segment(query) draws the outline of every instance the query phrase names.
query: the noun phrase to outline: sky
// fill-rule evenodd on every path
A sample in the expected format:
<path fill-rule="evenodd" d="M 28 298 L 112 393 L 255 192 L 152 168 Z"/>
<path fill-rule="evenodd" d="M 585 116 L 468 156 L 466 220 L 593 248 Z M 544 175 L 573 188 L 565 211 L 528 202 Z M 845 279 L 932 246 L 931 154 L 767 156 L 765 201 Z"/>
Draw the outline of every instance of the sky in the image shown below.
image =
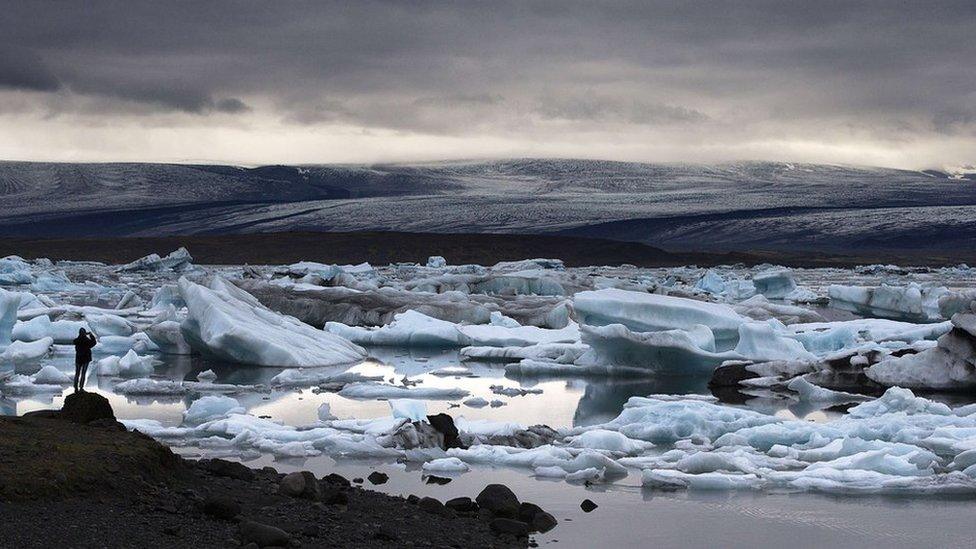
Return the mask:
<path fill-rule="evenodd" d="M 214 162 L 253 165 L 275 163 L 357 163 L 524 157 L 570 157 L 655 162 L 713 162 L 764 160 L 951 169 L 976 164 L 976 1 L 675 1 L 605 2 L 597 0 L 454 2 L 397 1 L 313 2 L 95 2 L 7 2 L 0 18 L 0 160 Z"/>

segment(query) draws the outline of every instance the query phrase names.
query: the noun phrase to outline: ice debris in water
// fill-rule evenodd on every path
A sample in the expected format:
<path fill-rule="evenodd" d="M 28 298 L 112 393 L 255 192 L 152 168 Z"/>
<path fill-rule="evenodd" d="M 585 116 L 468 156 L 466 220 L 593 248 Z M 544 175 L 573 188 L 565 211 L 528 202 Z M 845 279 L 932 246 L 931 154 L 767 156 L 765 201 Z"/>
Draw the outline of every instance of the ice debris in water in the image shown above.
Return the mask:
<path fill-rule="evenodd" d="M 9 344 L 0 354 L 0 362 L 6 362 L 21 363 L 37 361 L 51 354 L 54 343 L 52 337 L 45 337 L 31 342 L 15 341 Z"/>
<path fill-rule="evenodd" d="M 929 322 L 942 319 L 939 307 L 939 298 L 948 293 L 946 287 L 923 287 L 915 283 L 904 286 L 894 286 L 883 284 L 877 287 L 834 285 L 829 286 L 828 293 L 831 305 L 836 308 L 848 310 L 863 315 L 913 322 Z"/>
<path fill-rule="evenodd" d="M 413 399 L 390 399 L 389 404 L 394 418 L 402 418 L 407 419 L 413 422 L 426 420 L 427 414 L 427 406 L 424 401 Z"/>
<path fill-rule="evenodd" d="M 219 277 L 214 277 L 210 288 L 196 284 L 183 277 L 179 282 L 182 295 L 187 305 L 188 312 L 182 326 L 183 334 L 194 349 L 223 360 L 254 365 L 291 367 L 312 366 L 328 366 L 355 362 L 367 356 L 365 350 L 343 338 L 314 328 L 295 319 L 275 312 L 262 305 L 251 295 Z"/>
<path fill-rule="evenodd" d="M 97 361 L 95 368 L 97 375 L 104 376 L 135 377 L 149 377 L 154 371 L 155 364 L 159 361 L 150 356 L 140 356 L 133 350 L 129 350 L 123 357 L 111 356 L 103 358 Z"/>
<path fill-rule="evenodd" d="M 192 402 L 190 406 L 183 414 L 183 423 L 187 425 L 198 425 L 202 423 L 224 417 L 232 413 L 240 414 L 246 412 L 238 401 L 233 398 L 221 395 L 206 395 Z"/>

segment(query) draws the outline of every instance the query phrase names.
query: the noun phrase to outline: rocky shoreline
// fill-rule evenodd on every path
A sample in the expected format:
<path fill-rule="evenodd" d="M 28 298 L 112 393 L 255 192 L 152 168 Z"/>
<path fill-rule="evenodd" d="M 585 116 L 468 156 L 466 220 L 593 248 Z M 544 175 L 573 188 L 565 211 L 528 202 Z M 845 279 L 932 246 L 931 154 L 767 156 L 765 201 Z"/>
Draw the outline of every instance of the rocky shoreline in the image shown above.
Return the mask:
<path fill-rule="evenodd" d="M 50 547 L 53 543 L 76 547 L 514 547 L 536 546 L 529 534 L 556 527 L 556 519 L 532 503 L 520 502 L 507 486 L 490 485 L 474 498 L 457 498 L 444 503 L 430 497 L 395 497 L 363 489 L 334 473 L 320 479 L 308 472 L 282 474 L 269 467 L 255 471 L 239 463 L 217 459 L 196 461 L 183 459 L 147 436 L 125 430 L 114 418 L 106 400 L 96 394 L 69 395 L 63 412 L 46 412 L 19 417 L 0 417 L 0 537 L 9 547 Z"/>

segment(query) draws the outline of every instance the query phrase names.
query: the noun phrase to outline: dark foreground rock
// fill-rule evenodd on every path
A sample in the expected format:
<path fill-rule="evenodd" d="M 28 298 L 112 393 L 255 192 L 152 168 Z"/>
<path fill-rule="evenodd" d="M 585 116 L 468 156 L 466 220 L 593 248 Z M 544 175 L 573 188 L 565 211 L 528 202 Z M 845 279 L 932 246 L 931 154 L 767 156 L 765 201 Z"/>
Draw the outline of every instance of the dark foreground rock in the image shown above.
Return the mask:
<path fill-rule="evenodd" d="M 115 420 L 81 424 L 48 417 L 0 418 L 0 546 L 24 548 L 59 546 L 72 547 L 270 547 L 526 547 L 530 542 L 519 525 L 504 523 L 491 527 L 493 518 L 429 503 L 422 506 L 394 497 L 352 486 L 337 474 L 318 480 L 301 473 L 303 483 L 314 482 L 319 490 L 299 486 L 298 477 L 293 477 L 296 496 L 281 494 L 282 475 L 269 468 L 254 470 L 223 460 L 186 461 L 145 435 L 115 429 Z M 468 510 L 474 504 L 456 502 L 456 506 Z"/>

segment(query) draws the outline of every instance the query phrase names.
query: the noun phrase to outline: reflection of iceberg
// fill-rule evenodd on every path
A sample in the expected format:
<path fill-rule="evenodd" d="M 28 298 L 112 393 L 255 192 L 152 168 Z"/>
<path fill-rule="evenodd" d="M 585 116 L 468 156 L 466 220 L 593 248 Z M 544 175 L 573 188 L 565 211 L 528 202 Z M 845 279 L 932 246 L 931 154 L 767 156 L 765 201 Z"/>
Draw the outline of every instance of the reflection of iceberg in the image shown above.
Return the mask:
<path fill-rule="evenodd" d="M 187 304 L 188 315 L 182 326 L 184 337 L 194 350 L 227 361 L 266 366 L 300 367 L 307 366 L 325 366 L 356 362 L 366 356 L 365 350 L 343 338 L 314 328 L 294 319 L 269 310 L 249 294 L 216 276 L 208 289 L 182 277 L 179 282 L 182 295 Z"/>
<path fill-rule="evenodd" d="M 705 378 L 663 378 L 652 380 L 617 381 L 596 381 L 586 383 L 583 394 L 578 402 L 573 419 L 573 427 L 588 426 L 606 422 L 617 416 L 630 397 L 661 393 L 681 394 L 690 393 L 707 393 Z"/>

